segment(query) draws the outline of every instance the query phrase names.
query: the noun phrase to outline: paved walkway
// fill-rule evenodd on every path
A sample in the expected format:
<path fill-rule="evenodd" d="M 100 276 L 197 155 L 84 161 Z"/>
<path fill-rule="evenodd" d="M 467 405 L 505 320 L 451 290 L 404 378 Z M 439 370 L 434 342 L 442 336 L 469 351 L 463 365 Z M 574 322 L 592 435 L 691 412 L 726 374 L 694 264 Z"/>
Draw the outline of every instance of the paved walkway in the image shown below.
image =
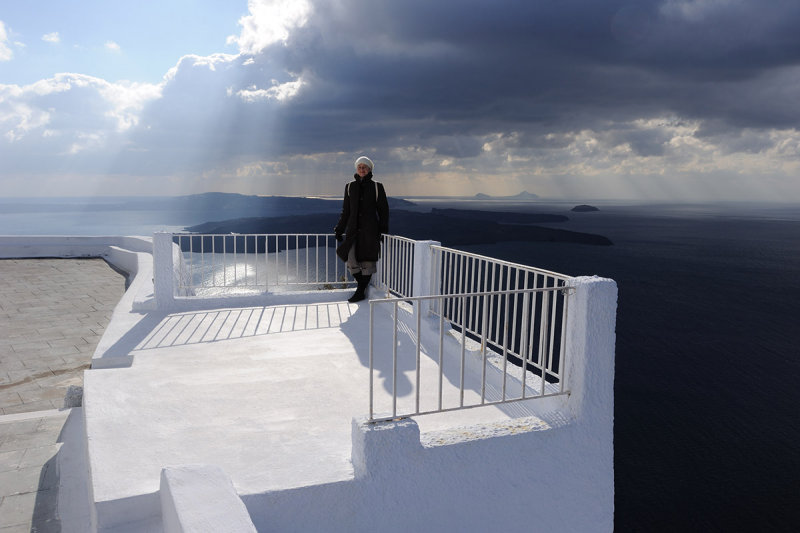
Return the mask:
<path fill-rule="evenodd" d="M 71 385 L 83 385 L 83 371 L 89 368 L 92 355 L 117 303 L 125 291 L 124 278 L 101 259 L 0 259 L 0 533 L 62 531 L 55 512 L 58 493 L 58 480 L 54 459 L 61 446 L 60 436 L 69 411 L 62 409 L 67 388 Z"/>
<path fill-rule="evenodd" d="M 66 391 L 69 385 L 81 385 L 83 371 L 89 368 L 92 355 L 111 317 L 112 311 L 125 291 L 124 278 L 101 259 L 9 259 L 0 261 L 0 415 L 62 408 Z"/>

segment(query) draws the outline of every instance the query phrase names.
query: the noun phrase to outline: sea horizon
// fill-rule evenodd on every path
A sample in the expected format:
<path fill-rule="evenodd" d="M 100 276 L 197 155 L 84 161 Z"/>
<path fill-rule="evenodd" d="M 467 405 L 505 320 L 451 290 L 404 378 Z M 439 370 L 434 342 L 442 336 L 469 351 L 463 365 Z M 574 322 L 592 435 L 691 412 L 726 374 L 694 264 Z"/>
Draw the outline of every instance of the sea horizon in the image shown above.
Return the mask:
<path fill-rule="evenodd" d="M 177 210 L 165 207 L 170 201 L 195 195 L 176 196 L 89 196 L 7 197 L 0 198 L 0 235 L 150 235 L 155 232 L 181 232 L 187 227 L 207 222 L 257 216 L 270 217 L 271 213 L 267 211 L 252 210 L 245 212 L 235 209 L 211 211 L 201 205 L 196 208 L 183 204 Z M 456 207 L 486 211 L 517 211 L 561 214 L 571 218 L 568 224 L 587 232 L 595 221 L 609 215 L 622 216 L 636 216 L 644 214 L 653 216 L 687 218 L 726 218 L 800 221 L 800 202 L 725 201 L 705 202 L 674 202 L 642 200 L 541 199 L 516 201 L 504 197 L 486 198 L 446 196 L 397 196 L 398 199 L 409 201 L 424 209 Z M 231 195 L 240 198 L 298 198 L 336 200 L 336 197 Z M 578 213 L 570 210 L 577 205 L 593 205 L 603 213 L 599 218 L 596 213 Z M 337 205 L 331 202 L 330 211 L 337 211 Z"/>

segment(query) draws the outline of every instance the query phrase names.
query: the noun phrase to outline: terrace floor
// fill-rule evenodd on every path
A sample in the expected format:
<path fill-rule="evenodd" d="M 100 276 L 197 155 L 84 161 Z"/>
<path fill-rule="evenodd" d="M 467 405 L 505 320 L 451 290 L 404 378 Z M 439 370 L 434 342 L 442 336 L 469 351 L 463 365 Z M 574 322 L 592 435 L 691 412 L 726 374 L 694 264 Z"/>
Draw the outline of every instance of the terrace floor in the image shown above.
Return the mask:
<path fill-rule="evenodd" d="M 241 495 L 352 479 L 351 446 L 351 421 L 369 413 L 369 303 L 337 302 L 205 310 L 167 314 L 155 312 L 146 315 L 124 332 L 125 344 L 132 346 L 133 364 L 130 368 L 98 369 L 84 372 L 83 418 L 79 410 L 30 413 L 23 418 L 0 417 L 1 466 L 19 458 L 13 469 L 5 468 L 0 476 L 16 485 L 26 480 L 25 471 L 34 473 L 25 501 L 21 491 L 4 497 L 3 517 L 14 505 L 14 523 L 2 521 L 0 527 L 30 527 L 26 513 L 34 515 L 34 506 L 47 513 L 41 517 L 51 523 L 56 520 L 54 498 L 58 488 L 71 494 L 86 494 L 87 479 L 72 479 L 91 467 L 95 501 L 112 501 L 155 493 L 159 490 L 160 471 L 164 466 L 195 463 L 214 464 L 226 470 Z M 386 306 L 375 310 L 375 414 L 391 412 L 392 319 Z M 424 437 L 454 427 L 534 415 L 525 403 L 415 417 Z M 402 410 L 413 406 L 415 395 L 414 332 L 403 326 L 398 336 L 398 404 Z M 73 332 L 76 313 L 61 307 L 75 299 L 76 284 L 62 279 L 48 289 L 53 299 L 35 314 L 48 323 L 63 324 L 62 333 Z M 419 403 L 425 410 L 435 407 L 438 387 L 438 333 L 434 342 L 423 335 L 420 372 L 423 385 Z M 458 400 L 458 342 L 446 335 L 447 369 L 442 380 L 444 406 L 453 406 Z M 76 509 L 58 508 L 62 526 L 86 523 L 88 502 L 75 501 Z M 33 452 L 8 448 L 12 440 L 48 449 L 40 467 L 24 462 Z M 84 455 L 74 441 L 79 438 L 88 440 L 90 465 L 79 464 Z M 79 266 L 84 272 L 67 274 L 72 279 L 94 280 L 98 274 Z M 59 460 L 61 479 L 53 479 L 55 452 L 64 457 Z M 117 293 L 97 311 L 108 317 Z M 29 440 L 51 427 L 47 442 Z M 122 278 L 103 264 L 122 289 Z M 467 402 L 475 400 L 475 393 L 466 391 Z M 467 375 L 466 381 L 474 388 L 474 376 Z M 41 267 L 41 259 L 26 262 Z M 57 407 L 52 402 L 39 409 Z"/>
<path fill-rule="evenodd" d="M 111 318 L 115 306 L 125 292 L 125 278 L 113 269 L 103 259 L 88 258 L 80 259 L 0 259 L 0 415 L 57 409 L 62 407 L 67 388 L 71 385 L 81 386 L 83 371 L 90 367 L 92 355 Z"/>
<path fill-rule="evenodd" d="M 105 501 L 157 492 L 163 466 L 195 463 L 214 464 L 226 470 L 241 495 L 347 480 L 353 477 L 351 458 L 351 420 L 369 413 L 369 304 L 328 303 L 195 311 L 165 315 L 138 343 L 131 368 L 103 369 L 85 373 L 84 407 L 96 501 Z M 386 310 L 375 310 L 375 412 L 391 412 L 391 317 Z M 422 433 L 483 422 L 533 415 L 522 403 L 500 408 L 493 406 L 416 418 Z M 398 336 L 398 387 L 400 407 L 412 408 L 415 396 L 415 349 L 410 337 L 402 331 Z M 420 367 L 424 386 L 420 405 L 433 407 L 437 399 L 438 366 L 423 350 Z M 451 375 L 443 378 L 444 404 L 456 402 L 459 390 Z"/>

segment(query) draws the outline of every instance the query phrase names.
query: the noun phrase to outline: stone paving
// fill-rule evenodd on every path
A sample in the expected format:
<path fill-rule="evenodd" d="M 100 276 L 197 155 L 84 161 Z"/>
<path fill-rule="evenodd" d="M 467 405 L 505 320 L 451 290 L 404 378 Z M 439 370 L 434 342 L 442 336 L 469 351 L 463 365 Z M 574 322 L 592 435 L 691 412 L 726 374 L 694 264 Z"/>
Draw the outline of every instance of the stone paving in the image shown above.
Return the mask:
<path fill-rule="evenodd" d="M 69 410 L 45 412 L 49 416 L 37 416 L 33 418 L 19 418 L 15 415 L 7 415 L 13 421 L 0 421 L 0 533 L 61 531 L 60 522 L 56 514 L 59 487 L 56 463 L 56 456 L 61 446 L 59 437 Z"/>
<path fill-rule="evenodd" d="M 0 259 L 0 415 L 61 408 L 68 385 L 81 385 L 83 371 L 89 368 L 92 355 L 110 319 L 112 312 L 125 290 L 124 278 L 101 259 Z"/>
<path fill-rule="evenodd" d="M 101 259 L 2 259 L 0 263 L 0 533 L 61 531 L 62 527 L 57 517 L 58 476 L 56 468 L 56 455 L 61 446 L 60 435 L 70 410 L 62 409 L 67 388 L 71 385 L 82 386 L 84 370 L 89 368 L 92 355 L 110 319 L 112 312 L 125 290 L 125 278 Z"/>

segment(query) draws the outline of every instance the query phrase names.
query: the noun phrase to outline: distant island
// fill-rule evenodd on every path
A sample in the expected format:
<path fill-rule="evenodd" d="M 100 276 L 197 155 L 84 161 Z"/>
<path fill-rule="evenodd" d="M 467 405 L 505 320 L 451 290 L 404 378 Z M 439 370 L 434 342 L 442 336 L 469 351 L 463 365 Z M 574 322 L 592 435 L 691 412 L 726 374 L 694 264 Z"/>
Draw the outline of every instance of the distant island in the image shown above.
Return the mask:
<path fill-rule="evenodd" d="M 490 200 L 495 201 L 499 200 L 504 201 L 527 201 L 539 199 L 539 196 L 535 194 L 523 191 L 515 195 L 509 196 L 492 196 L 482 193 L 478 193 L 472 198 L 480 200 Z"/>
<path fill-rule="evenodd" d="M 599 211 L 599 208 L 590 205 L 582 204 L 583 205 L 578 205 L 572 208 L 571 211 L 576 212 L 588 212 Z"/>

